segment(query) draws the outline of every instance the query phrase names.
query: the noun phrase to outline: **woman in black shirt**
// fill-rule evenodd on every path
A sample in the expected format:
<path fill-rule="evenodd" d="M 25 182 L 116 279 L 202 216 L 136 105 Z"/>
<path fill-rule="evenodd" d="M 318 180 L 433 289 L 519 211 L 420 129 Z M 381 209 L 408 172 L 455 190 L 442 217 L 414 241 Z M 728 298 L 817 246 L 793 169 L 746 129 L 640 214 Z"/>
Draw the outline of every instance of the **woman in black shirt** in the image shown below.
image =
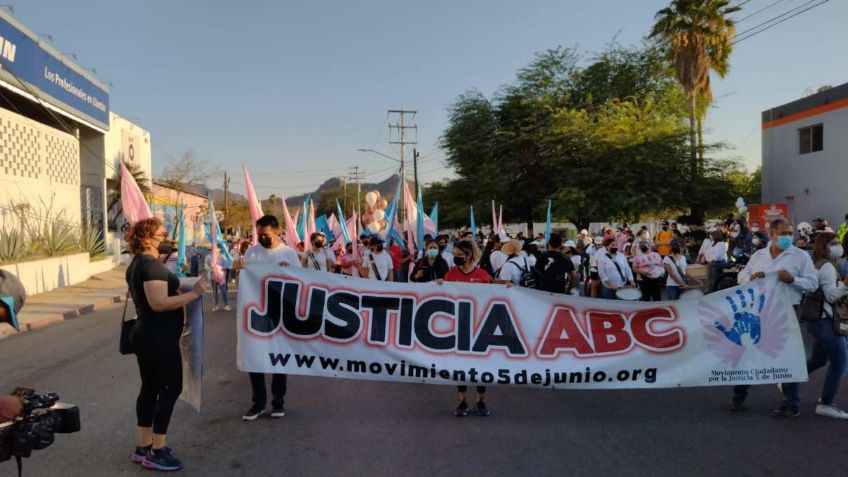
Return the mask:
<path fill-rule="evenodd" d="M 438 244 L 436 241 L 431 240 L 426 243 L 425 256 L 417 261 L 413 269 L 412 278 L 412 282 L 430 282 L 439 279 L 443 279 L 450 267 L 440 254 Z"/>
<path fill-rule="evenodd" d="M 138 431 L 138 445 L 132 456 L 132 461 L 151 469 L 163 471 L 178 470 L 183 466 L 166 445 L 166 433 L 174 406 L 182 390 L 182 365 L 179 341 L 183 328 L 183 306 L 200 297 L 208 285 L 204 278 L 199 279 L 190 293 L 179 293 L 179 279 L 168 270 L 159 258 L 158 246 L 167 239 L 167 232 L 158 219 L 152 218 L 134 223 L 127 232 L 125 239 L 134 258 L 126 270 L 126 280 L 139 318 L 130 335 L 133 348 L 136 355 L 142 383 L 136 404 Z"/>

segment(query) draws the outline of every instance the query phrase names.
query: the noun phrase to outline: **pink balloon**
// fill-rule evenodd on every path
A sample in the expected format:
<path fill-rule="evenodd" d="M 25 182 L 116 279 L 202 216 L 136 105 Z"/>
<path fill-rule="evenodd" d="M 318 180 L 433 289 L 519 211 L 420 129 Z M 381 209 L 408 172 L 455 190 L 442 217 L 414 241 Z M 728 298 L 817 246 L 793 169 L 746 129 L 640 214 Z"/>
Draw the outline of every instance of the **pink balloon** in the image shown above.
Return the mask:
<path fill-rule="evenodd" d="M 364 213 L 362 217 L 363 223 L 368 224 L 372 222 L 373 218 L 371 214 L 369 213 Z"/>

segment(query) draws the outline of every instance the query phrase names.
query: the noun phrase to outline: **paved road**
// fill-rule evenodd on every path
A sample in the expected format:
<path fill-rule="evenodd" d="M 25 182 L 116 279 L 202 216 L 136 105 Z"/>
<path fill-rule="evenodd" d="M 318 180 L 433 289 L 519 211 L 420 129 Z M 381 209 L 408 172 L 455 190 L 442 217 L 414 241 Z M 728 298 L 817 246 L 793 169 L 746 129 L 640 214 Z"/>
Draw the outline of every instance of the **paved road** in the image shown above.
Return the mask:
<path fill-rule="evenodd" d="M 778 422 L 767 415 L 780 399 L 775 386 L 758 387 L 749 399 L 749 410 L 737 415 L 726 411 L 730 391 L 724 387 L 649 391 L 592 391 L 556 392 L 522 389 L 491 389 L 489 399 L 492 417 L 453 418 L 454 395 L 451 387 L 298 377 L 290 377 L 286 418 L 245 423 L 239 418 L 249 405 L 248 379 L 235 368 L 235 338 L 232 314 L 215 313 L 207 321 L 208 370 L 202 415 L 181 402 L 177 406 L 168 441 L 186 464 L 184 476 L 421 475 L 608 475 L 612 476 L 717 475 L 797 475 L 848 476 L 848 423 L 814 416 L 812 408 L 822 381 L 819 374 L 803 391 L 805 402 L 801 419 Z M 84 429 L 78 434 L 58 436 L 54 445 L 25 462 L 24 476 L 131 476 L 152 474 L 128 462 L 134 443 L 134 401 L 139 382 L 134 359 L 117 354 L 120 306 L 37 331 L 0 341 L 0 387 L 31 386 L 39 390 L 59 392 L 65 401 L 80 404 Z M 0 476 L 14 475 L 14 462 L 0 463 Z M 848 392 L 842 392 L 837 401 L 848 404 Z"/>

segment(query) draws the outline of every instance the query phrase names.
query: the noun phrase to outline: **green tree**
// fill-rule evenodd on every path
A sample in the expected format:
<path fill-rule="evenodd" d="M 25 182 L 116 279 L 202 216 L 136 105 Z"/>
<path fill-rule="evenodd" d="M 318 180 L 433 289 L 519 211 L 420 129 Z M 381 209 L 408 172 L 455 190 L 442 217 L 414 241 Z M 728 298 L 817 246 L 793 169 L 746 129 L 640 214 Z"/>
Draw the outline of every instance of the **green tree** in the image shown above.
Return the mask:
<path fill-rule="evenodd" d="M 729 70 L 729 57 L 735 32 L 734 22 L 727 16 L 738 11 L 740 7 L 732 5 L 726 0 L 672 0 L 670 6 L 656 13 L 656 22 L 649 37 L 657 39 L 674 67 L 674 76 L 683 88 L 689 104 L 689 133 L 690 137 L 689 182 L 693 186 L 699 179 L 698 142 L 696 138 L 699 118 L 705 114 L 706 106 L 698 107 L 699 97 L 707 106 L 712 100 L 709 75 L 711 70 L 723 78 Z M 695 219 L 702 220 L 702 212 L 696 209 L 692 211 Z"/>

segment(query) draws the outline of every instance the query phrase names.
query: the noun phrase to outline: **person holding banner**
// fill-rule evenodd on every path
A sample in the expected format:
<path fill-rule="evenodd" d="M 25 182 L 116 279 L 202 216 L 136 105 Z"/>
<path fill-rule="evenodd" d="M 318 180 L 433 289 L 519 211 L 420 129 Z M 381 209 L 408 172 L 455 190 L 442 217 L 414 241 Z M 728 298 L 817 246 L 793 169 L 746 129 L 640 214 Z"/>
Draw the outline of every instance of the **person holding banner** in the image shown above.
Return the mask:
<path fill-rule="evenodd" d="M 370 250 L 365 256 L 360 265 L 360 272 L 361 276 L 381 281 L 394 281 L 393 270 L 393 262 L 391 256 L 384 249 L 384 242 L 377 236 L 372 236 L 368 246 Z"/>
<path fill-rule="evenodd" d="M 613 237 L 607 237 L 603 243 L 607 251 L 601 250 L 603 254 L 598 256 L 598 273 L 601 284 L 601 298 L 610 299 L 617 299 L 616 291 L 621 288 L 628 287 L 635 288 L 633 273 L 626 258 L 618 250 Z"/>
<path fill-rule="evenodd" d="M 450 282 L 479 283 L 487 284 L 492 282 L 491 276 L 484 270 L 476 265 L 479 257 L 473 244 L 467 241 L 460 241 L 455 246 L 453 252 L 453 261 L 455 266 L 450 269 L 445 276 L 444 280 L 437 280 L 437 283 Z M 460 401 L 454 412 L 456 417 L 466 417 L 469 413 L 469 407 L 466 399 L 467 385 L 457 386 Z M 485 402 L 486 386 L 477 386 L 477 396 L 476 413 L 483 417 L 488 417 L 491 413 Z M 512 286 L 511 281 L 508 286 Z"/>
<path fill-rule="evenodd" d="M 244 259 L 245 264 L 256 263 L 274 263 L 282 266 L 301 267 L 301 262 L 296 251 L 283 243 L 280 238 L 280 225 L 276 217 L 272 215 L 265 215 L 256 220 L 257 244 L 252 246 L 245 252 Z M 266 411 L 267 399 L 264 373 L 248 373 L 252 389 L 252 405 L 242 417 L 244 421 L 254 421 Z M 287 374 L 273 373 L 271 386 L 272 398 L 271 403 L 272 407 L 271 418 L 281 418 L 285 416 L 284 400 L 287 388 Z"/>
<path fill-rule="evenodd" d="M 141 387 L 136 403 L 137 426 L 137 446 L 132 455 L 132 461 L 151 469 L 162 471 L 174 471 L 182 468 L 182 463 L 166 445 L 166 435 L 174 406 L 182 391 L 182 359 L 179 343 L 184 323 L 183 307 L 202 296 L 208 285 L 205 277 L 198 280 L 190 292 L 179 293 L 179 280 L 174 273 L 169 272 L 161 260 L 158 246 L 167 240 L 167 233 L 159 218 L 147 218 L 134 223 L 124 235 L 133 258 L 126 271 L 126 279 L 130 294 L 136 307 L 138 318 L 130 336 L 133 351 L 137 359 L 141 381 Z"/>
<path fill-rule="evenodd" d="M 320 271 L 333 271 L 335 267 L 335 259 L 334 254 L 329 251 L 326 246 L 326 235 L 322 232 L 313 232 L 310 237 L 310 248 L 304 252 L 301 261 L 302 268 L 308 268 Z"/>
<path fill-rule="evenodd" d="M 810 255 L 794 246 L 792 228 L 787 220 L 780 218 L 770 222 L 770 247 L 759 250 L 752 255 L 748 264 L 739 274 L 738 279 L 739 284 L 744 284 L 754 280 L 765 278 L 766 274 L 776 273 L 778 280 L 786 284 L 790 302 L 795 309 L 797 317 L 803 293 L 814 292 L 818 287 L 817 273 Z M 778 418 L 793 418 L 799 415 L 800 401 L 798 383 L 783 383 L 781 387 L 784 399 L 780 407 L 772 412 L 772 416 Z M 744 403 L 751 385 L 738 385 L 734 387 L 731 407 L 732 411 L 744 411 Z"/>
<path fill-rule="evenodd" d="M 445 275 L 448 271 L 449 267 L 440 254 L 437 242 L 430 240 L 426 246 L 426 256 L 418 260 L 413 269 L 412 276 L 412 281 L 420 283 L 425 282 L 431 282 L 440 279 L 444 279 Z"/>
<path fill-rule="evenodd" d="M 686 275 L 687 261 L 685 256 L 682 252 L 682 248 L 679 243 L 675 242 L 671 244 L 670 255 L 663 258 L 663 265 L 667 277 L 665 286 L 668 297 L 668 299 L 674 301 L 679 299 L 684 289 L 687 289 L 686 280 Z"/>

